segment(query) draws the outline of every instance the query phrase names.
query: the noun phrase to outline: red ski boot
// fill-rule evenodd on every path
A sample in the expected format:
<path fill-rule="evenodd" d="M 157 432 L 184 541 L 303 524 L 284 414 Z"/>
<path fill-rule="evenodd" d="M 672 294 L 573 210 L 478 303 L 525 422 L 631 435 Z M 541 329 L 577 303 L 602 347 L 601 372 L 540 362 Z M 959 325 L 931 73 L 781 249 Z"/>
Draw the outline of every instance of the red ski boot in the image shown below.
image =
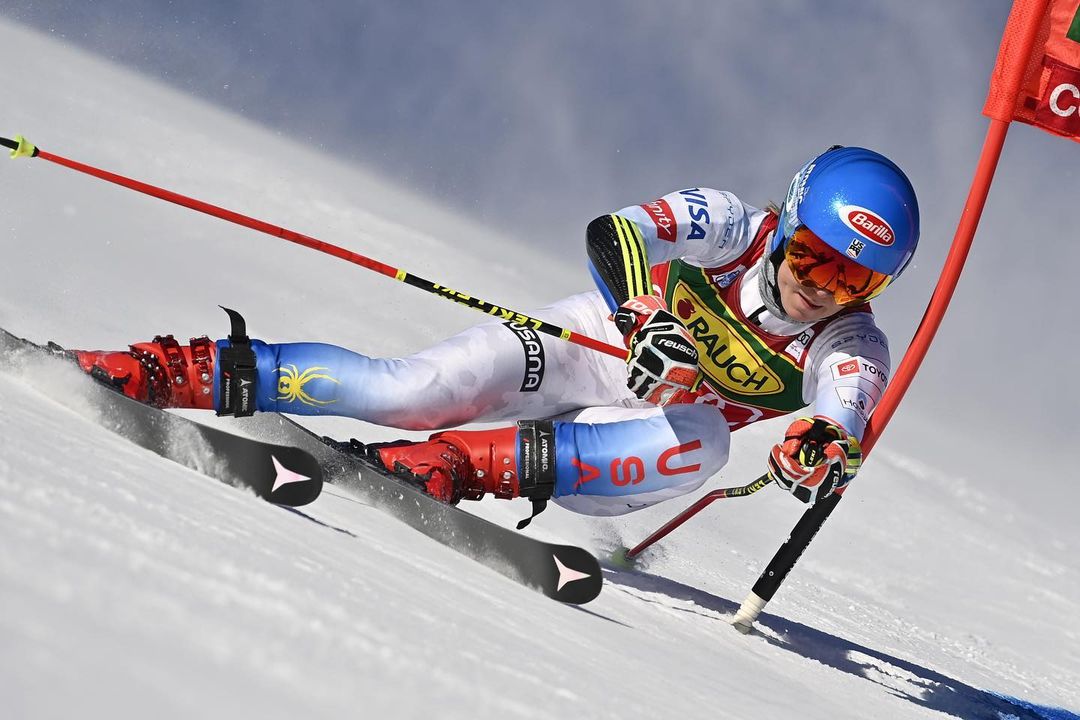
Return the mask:
<path fill-rule="evenodd" d="M 103 383 L 112 385 L 133 399 L 159 407 L 214 409 L 214 363 L 217 349 L 208 337 L 192 338 L 188 346 L 181 346 L 172 335 L 156 336 L 151 342 L 130 345 L 128 351 L 70 351 L 83 370 Z"/>
<path fill-rule="evenodd" d="M 534 511 L 532 517 L 542 511 L 554 489 L 555 468 L 553 427 L 551 421 L 527 421 L 511 427 L 479 431 L 454 430 L 435 434 L 423 442 L 400 442 L 368 445 L 366 449 L 388 470 L 414 484 L 441 501 L 454 504 L 463 499 L 478 500 L 488 493 L 503 499 L 526 497 L 533 501 Z M 518 527 L 529 523 L 531 517 Z"/>
<path fill-rule="evenodd" d="M 485 431 L 450 431 L 433 435 L 426 441 L 416 443 L 405 441 L 372 446 L 384 467 L 396 473 L 407 473 L 429 494 L 443 502 L 456 503 L 462 499 L 479 500 L 486 492 L 507 499 L 519 496 L 518 471 L 516 459 L 517 427 Z"/>
<path fill-rule="evenodd" d="M 256 355 L 246 331 L 246 324 L 239 312 L 221 307 L 230 316 L 231 328 L 227 341 L 220 349 L 208 337 L 192 338 L 188 346 L 181 346 L 172 335 L 157 336 L 150 342 L 131 345 L 127 351 L 90 351 L 66 350 L 50 344 L 51 349 L 75 359 L 83 370 L 99 381 L 112 386 L 135 400 L 163 408 L 183 408 L 212 409 L 219 415 L 249 416 L 256 411 Z M 217 407 L 215 407 L 215 363 L 220 381 Z"/>

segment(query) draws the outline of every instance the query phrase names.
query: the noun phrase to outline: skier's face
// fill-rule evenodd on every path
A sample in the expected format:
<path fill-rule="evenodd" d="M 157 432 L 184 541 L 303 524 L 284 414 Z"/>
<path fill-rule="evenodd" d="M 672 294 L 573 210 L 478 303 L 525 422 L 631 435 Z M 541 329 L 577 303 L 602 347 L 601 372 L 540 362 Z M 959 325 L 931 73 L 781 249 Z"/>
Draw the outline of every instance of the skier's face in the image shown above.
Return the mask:
<path fill-rule="evenodd" d="M 777 278 L 781 301 L 784 311 L 793 319 L 805 322 L 812 322 L 824 319 L 838 313 L 843 308 L 835 300 L 833 294 L 829 291 L 814 287 L 800 284 L 795 278 L 787 262 L 781 262 Z"/>

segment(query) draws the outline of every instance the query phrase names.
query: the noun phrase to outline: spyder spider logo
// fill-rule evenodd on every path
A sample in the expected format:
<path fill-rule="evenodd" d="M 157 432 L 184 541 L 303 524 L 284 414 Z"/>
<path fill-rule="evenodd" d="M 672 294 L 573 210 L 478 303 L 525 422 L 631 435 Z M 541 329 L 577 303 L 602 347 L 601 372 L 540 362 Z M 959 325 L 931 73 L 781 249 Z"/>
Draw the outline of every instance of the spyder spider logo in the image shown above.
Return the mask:
<path fill-rule="evenodd" d="M 339 385 L 339 381 L 322 372 L 330 369 L 325 367 L 313 367 L 300 372 L 296 365 L 278 367 L 278 401 L 293 402 L 298 400 L 305 405 L 319 407 L 336 403 L 338 399 L 330 400 L 320 400 L 313 397 L 305 390 L 305 386 L 309 383 L 316 380 L 326 380 Z"/>

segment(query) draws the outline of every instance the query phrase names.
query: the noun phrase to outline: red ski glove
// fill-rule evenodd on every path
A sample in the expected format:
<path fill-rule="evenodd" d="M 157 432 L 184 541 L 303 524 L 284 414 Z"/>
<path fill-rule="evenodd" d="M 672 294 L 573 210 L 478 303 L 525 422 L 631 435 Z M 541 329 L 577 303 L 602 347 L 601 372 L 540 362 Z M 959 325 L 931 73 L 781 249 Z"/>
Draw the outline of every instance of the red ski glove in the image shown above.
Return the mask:
<path fill-rule="evenodd" d="M 792 423 L 786 431 L 784 441 L 772 447 L 768 461 L 768 473 L 771 479 L 804 503 L 817 502 L 847 485 L 861 467 L 862 453 L 858 440 L 827 419 L 820 417 L 810 418 L 802 417 Z"/>
<path fill-rule="evenodd" d="M 628 376 L 627 385 L 637 397 L 658 405 L 666 405 L 687 401 L 702 378 L 698 365 L 698 352 L 692 336 L 680 320 L 668 311 L 662 299 L 651 294 L 629 299 L 617 309 L 612 318 L 632 353 L 628 361 Z"/>

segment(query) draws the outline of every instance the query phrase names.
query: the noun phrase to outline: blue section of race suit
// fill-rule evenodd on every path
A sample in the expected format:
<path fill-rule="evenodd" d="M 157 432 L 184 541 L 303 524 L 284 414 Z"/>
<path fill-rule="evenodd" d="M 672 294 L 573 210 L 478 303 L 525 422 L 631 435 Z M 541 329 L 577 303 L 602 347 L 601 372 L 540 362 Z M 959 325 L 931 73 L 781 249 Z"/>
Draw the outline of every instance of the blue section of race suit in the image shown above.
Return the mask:
<path fill-rule="evenodd" d="M 252 340 L 251 344 L 256 356 L 256 410 L 260 412 L 281 412 L 302 415 L 336 415 L 355 416 L 355 388 L 363 384 L 365 371 L 373 360 L 334 345 L 315 343 L 268 344 L 258 340 Z M 215 371 L 215 404 L 218 400 L 221 367 Z M 219 352 L 230 344 L 226 339 L 217 342 Z"/>
<path fill-rule="evenodd" d="M 729 445 L 729 432 L 722 415 L 716 408 L 704 405 L 678 405 L 669 407 L 633 410 L 609 408 L 612 416 L 622 418 L 611 422 L 554 422 L 556 442 L 556 483 L 554 498 L 557 504 L 571 510 L 594 515 L 615 515 L 635 510 L 690 491 L 700 486 L 726 463 Z M 579 415 L 578 420 L 588 418 L 588 412 Z"/>
<path fill-rule="evenodd" d="M 605 283 L 590 259 L 587 263 L 590 274 L 609 309 L 613 313 L 618 309 L 619 305 Z"/>

